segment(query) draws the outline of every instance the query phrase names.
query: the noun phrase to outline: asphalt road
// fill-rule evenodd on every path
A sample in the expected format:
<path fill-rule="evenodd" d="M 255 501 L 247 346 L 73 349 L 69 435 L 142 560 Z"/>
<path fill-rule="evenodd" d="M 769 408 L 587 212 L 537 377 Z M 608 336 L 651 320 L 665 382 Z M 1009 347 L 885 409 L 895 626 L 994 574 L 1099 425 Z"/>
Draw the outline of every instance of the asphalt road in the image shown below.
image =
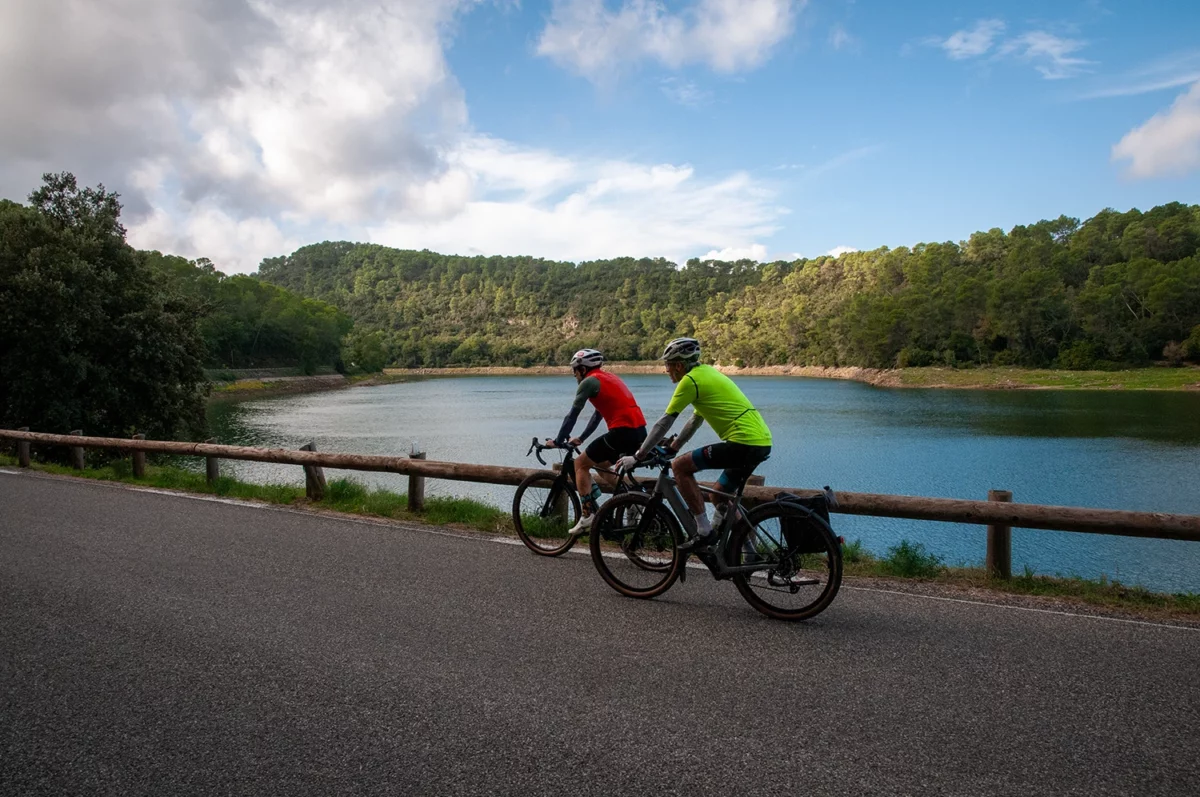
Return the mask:
<path fill-rule="evenodd" d="M 773 622 L 750 609 L 731 586 L 696 575 L 656 601 L 625 600 L 603 584 L 584 555 L 548 560 L 484 538 L 125 489 L 0 471 L 0 794 L 730 794 L 1195 795 L 1200 789 L 1200 633 L 1186 629 L 847 589 L 822 616 L 804 625 Z"/>

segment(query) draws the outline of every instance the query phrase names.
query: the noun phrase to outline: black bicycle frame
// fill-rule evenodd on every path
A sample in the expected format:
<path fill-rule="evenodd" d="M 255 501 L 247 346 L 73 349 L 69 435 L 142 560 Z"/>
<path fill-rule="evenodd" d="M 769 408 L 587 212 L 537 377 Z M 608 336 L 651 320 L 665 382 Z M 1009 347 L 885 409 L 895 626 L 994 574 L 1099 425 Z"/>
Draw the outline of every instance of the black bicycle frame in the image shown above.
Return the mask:
<path fill-rule="evenodd" d="M 701 492 L 729 499 L 729 505 L 719 529 L 714 530 L 717 534 L 717 540 L 709 546 L 708 551 L 685 550 L 680 573 L 681 579 L 685 580 L 687 557 L 695 553 L 719 581 L 741 574 L 748 574 L 765 569 L 763 565 L 730 565 L 725 556 L 738 516 L 749 522 L 741 502 L 744 484 L 733 495 L 701 486 Z M 640 520 L 638 530 L 639 535 L 645 535 L 665 498 L 678 518 L 692 534 L 696 533 L 695 521 L 674 480 L 669 474 L 669 463 L 662 467 L 649 503 Z"/>

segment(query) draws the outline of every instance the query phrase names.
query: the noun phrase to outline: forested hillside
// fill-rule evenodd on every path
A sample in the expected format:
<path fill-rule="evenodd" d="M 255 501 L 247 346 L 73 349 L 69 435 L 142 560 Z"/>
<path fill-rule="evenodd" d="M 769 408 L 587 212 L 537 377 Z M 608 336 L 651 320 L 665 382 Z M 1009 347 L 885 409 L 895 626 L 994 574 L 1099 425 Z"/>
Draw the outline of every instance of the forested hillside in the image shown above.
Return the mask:
<path fill-rule="evenodd" d="M 1200 358 L 1200 207 L 1173 203 L 1146 212 L 1105 210 L 1083 223 L 1067 217 L 1026 226 L 976 233 L 963 243 L 937 243 L 767 264 L 690 261 L 683 269 L 667 261 L 630 258 L 574 264 L 519 257 L 461 257 L 346 243 L 321 243 L 262 263 L 261 279 L 331 303 L 350 314 L 362 329 L 376 330 L 387 360 L 403 366 L 561 363 L 583 345 L 601 347 L 612 360 L 656 357 L 666 339 L 690 333 L 702 339 L 711 358 L 727 363 L 889 366 L 997 364 L 1083 368 Z"/>
<path fill-rule="evenodd" d="M 383 330 L 383 344 L 391 362 L 409 366 L 564 363 L 579 346 L 602 346 L 611 360 L 657 357 L 665 340 L 692 332 L 712 295 L 738 294 L 759 281 L 761 274 L 753 263 L 698 263 L 679 270 L 671 261 L 629 258 L 575 264 L 520 257 L 460 257 L 345 243 L 325 243 L 304 247 L 288 257 L 264 261 L 258 275 L 264 280 L 330 302 L 349 313 L 360 327 Z"/>
<path fill-rule="evenodd" d="M 142 251 L 137 254 L 149 268 L 161 277 L 170 288 L 192 302 L 199 320 L 198 327 L 205 345 L 207 367 L 299 366 L 309 373 L 318 366 L 330 366 L 341 363 L 343 338 L 351 329 L 351 319 L 327 302 L 300 296 L 290 291 L 245 275 L 226 276 L 205 259 L 194 261 L 153 251 Z"/>

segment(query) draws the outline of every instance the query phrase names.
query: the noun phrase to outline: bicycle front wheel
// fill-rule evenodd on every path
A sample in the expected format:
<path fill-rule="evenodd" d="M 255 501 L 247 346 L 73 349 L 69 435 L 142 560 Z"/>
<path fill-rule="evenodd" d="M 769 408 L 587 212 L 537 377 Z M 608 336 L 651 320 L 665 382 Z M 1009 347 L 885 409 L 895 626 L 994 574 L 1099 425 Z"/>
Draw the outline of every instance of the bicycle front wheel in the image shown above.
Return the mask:
<path fill-rule="evenodd" d="M 658 596 L 670 588 L 678 577 L 681 560 L 677 550 L 677 543 L 682 534 L 677 520 L 663 504 L 651 504 L 651 497 L 641 493 L 629 492 L 614 496 L 601 507 L 591 528 L 590 549 L 594 565 L 607 584 L 625 596 L 639 598 L 650 598 Z"/>
<path fill-rule="evenodd" d="M 581 507 L 578 495 L 561 475 L 550 472 L 539 472 L 527 477 L 518 487 L 514 496 L 512 513 L 515 529 L 522 542 L 532 551 L 542 556 L 559 556 L 571 548 L 577 538 L 567 532 L 578 522 L 581 515 Z"/>
<path fill-rule="evenodd" d="M 732 579 L 744 599 L 758 611 L 772 618 L 784 620 L 804 620 L 815 616 L 828 607 L 835 598 L 842 580 L 842 560 L 840 543 L 831 530 L 821 519 L 798 508 L 779 503 L 768 503 L 749 512 L 750 523 L 740 522 L 731 539 L 728 556 L 733 566 L 754 566 L 762 568 L 754 572 L 737 575 Z"/>

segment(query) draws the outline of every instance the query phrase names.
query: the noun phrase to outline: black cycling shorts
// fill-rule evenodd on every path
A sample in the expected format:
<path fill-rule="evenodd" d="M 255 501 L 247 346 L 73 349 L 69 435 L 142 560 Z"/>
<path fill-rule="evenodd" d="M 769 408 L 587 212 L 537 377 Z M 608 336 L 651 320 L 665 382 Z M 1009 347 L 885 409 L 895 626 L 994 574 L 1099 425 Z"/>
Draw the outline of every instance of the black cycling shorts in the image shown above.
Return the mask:
<path fill-rule="evenodd" d="M 718 487 L 724 492 L 734 492 L 743 485 L 753 472 L 755 468 L 769 457 L 772 446 L 757 446 L 728 442 L 721 442 L 693 450 L 691 455 L 697 470 L 703 470 L 720 468 L 724 470 L 718 480 Z"/>
<path fill-rule="evenodd" d="M 648 434 L 644 425 L 639 427 L 621 427 L 610 430 L 590 443 L 585 450 L 586 455 L 595 463 L 611 463 L 623 456 L 635 454 Z"/>

